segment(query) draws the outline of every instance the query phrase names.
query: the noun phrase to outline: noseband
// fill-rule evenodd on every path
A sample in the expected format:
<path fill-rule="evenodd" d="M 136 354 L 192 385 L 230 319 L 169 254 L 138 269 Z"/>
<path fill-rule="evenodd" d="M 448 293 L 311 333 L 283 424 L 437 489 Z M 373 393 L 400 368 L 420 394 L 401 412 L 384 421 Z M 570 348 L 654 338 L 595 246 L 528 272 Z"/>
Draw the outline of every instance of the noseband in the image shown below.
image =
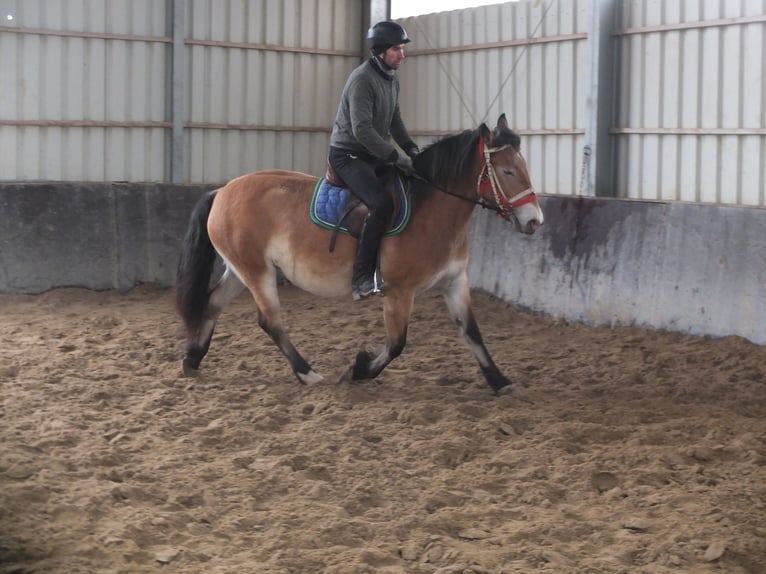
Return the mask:
<path fill-rule="evenodd" d="M 534 189 L 530 187 L 509 199 L 503 190 L 491 160 L 491 155 L 512 146 L 507 144 L 495 147 L 486 147 L 483 138 L 479 138 L 479 148 L 480 152 L 484 157 L 485 164 L 478 176 L 477 183 L 477 193 L 481 202 L 487 203 L 485 196 L 488 187 L 492 192 L 494 201 L 500 216 L 506 219 L 511 215 L 514 209 L 536 200 Z"/>

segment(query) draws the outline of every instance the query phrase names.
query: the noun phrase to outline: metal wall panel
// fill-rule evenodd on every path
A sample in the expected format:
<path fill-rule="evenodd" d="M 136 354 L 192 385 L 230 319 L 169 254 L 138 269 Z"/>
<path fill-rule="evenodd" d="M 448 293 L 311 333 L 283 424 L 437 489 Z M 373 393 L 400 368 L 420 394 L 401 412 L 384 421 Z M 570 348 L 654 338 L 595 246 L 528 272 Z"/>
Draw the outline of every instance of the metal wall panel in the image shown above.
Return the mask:
<path fill-rule="evenodd" d="M 407 18 L 399 20 L 412 39 L 405 61 L 399 71 L 402 85 L 401 108 L 405 122 L 419 144 L 425 144 L 442 135 L 476 127 L 484 120 L 492 127 L 501 113 L 505 113 L 511 124 L 522 136 L 522 144 L 534 184 L 540 192 L 560 194 L 577 194 L 583 141 L 584 82 L 579 80 L 585 76 L 586 0 L 540 2 L 528 0 Z"/>
<path fill-rule="evenodd" d="M 619 153 L 617 186 L 621 196 L 634 198 L 712 202 L 765 206 L 766 202 L 766 81 L 763 56 L 766 51 L 766 3 L 762 0 L 742 0 L 727 2 L 716 0 L 623 0 L 620 28 L 621 75 L 618 123 L 612 131 L 618 138 Z"/>
<path fill-rule="evenodd" d="M 189 89 L 187 93 L 187 180 L 194 182 L 220 182 L 257 169 L 276 168 L 293 169 L 319 175 L 324 173 L 330 131 L 345 78 L 359 62 L 361 33 L 362 4 L 353 0 L 241 0 L 224 4 L 214 0 L 190 0 L 187 18 L 187 60 Z"/>
<path fill-rule="evenodd" d="M 164 126 L 167 74 L 168 41 L 163 37 L 166 24 L 166 3 L 146 0 L 128 2 L 117 0 L 0 0 L 3 26 L 17 30 L 0 32 L 0 72 L 4 78 L 14 78 L 0 92 L 0 119 L 15 123 L 0 126 L 0 179 L 95 180 L 164 180 L 166 138 Z"/>
<path fill-rule="evenodd" d="M 0 14 L 13 14 L 13 20 L 0 20 L 0 74 L 13 80 L 0 93 L 0 180 L 24 180 L 165 181 L 170 178 L 171 62 L 172 0 L 0 0 Z M 355 0 L 186 0 L 184 181 L 217 183 L 256 169 L 280 167 L 320 174 L 324 171 L 329 135 L 345 76 L 360 62 L 362 29 L 362 3 Z"/>
<path fill-rule="evenodd" d="M 170 180 L 172 0 L 0 0 L 0 15 L 13 14 L 13 21 L 0 20 L 0 180 Z M 766 0 L 605 0 L 620 4 L 620 22 L 616 22 L 617 110 L 611 132 L 617 150 L 615 195 L 634 198 L 734 203 L 766 206 Z M 322 174 L 336 105 L 347 75 L 360 61 L 364 3 L 353 0 L 185 0 L 183 181 L 199 183 L 220 182 L 252 170 L 281 167 Z M 521 135 L 534 183 L 541 193 L 581 194 L 587 74 L 588 0 L 524 0 L 482 7 L 402 19 L 412 39 L 401 73 L 403 118 L 421 146 L 445 134 L 494 122 L 503 111 Z"/>

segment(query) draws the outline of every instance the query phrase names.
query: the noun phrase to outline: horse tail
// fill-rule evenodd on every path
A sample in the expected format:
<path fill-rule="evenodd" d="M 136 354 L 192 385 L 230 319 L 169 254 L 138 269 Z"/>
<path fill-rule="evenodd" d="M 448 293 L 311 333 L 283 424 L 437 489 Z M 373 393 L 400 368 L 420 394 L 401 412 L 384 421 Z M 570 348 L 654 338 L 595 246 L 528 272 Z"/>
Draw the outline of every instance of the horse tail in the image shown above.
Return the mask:
<path fill-rule="evenodd" d="M 195 335 L 202 323 L 209 299 L 211 278 L 215 264 L 216 252 L 207 232 L 207 222 L 217 191 L 214 190 L 205 194 L 194 207 L 182 245 L 176 276 L 175 287 L 176 307 L 183 320 L 190 338 Z"/>

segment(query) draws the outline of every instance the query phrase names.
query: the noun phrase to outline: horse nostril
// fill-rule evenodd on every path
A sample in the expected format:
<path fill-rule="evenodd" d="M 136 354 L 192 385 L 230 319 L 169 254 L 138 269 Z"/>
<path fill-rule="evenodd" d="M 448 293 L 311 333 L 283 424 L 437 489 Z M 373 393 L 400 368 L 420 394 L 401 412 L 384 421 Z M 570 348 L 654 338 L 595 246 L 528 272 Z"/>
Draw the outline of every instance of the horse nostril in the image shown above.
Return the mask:
<path fill-rule="evenodd" d="M 534 220 L 530 220 L 527 224 L 527 230 L 529 234 L 531 234 L 535 232 L 541 225 L 539 221 L 536 219 L 532 219 Z"/>

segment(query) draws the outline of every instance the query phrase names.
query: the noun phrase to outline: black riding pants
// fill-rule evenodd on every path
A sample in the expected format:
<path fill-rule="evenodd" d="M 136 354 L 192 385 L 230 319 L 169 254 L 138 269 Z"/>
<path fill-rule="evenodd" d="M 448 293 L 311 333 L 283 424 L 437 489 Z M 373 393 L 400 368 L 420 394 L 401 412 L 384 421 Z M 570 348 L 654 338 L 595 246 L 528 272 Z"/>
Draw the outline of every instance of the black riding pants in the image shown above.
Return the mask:
<path fill-rule="evenodd" d="M 349 187 L 350 191 L 363 202 L 369 209 L 370 224 L 377 228 L 386 225 L 392 217 L 393 207 L 393 202 L 375 173 L 376 161 L 367 157 L 361 157 L 343 150 L 331 147 L 329 153 L 329 162 L 333 168 Z"/>

